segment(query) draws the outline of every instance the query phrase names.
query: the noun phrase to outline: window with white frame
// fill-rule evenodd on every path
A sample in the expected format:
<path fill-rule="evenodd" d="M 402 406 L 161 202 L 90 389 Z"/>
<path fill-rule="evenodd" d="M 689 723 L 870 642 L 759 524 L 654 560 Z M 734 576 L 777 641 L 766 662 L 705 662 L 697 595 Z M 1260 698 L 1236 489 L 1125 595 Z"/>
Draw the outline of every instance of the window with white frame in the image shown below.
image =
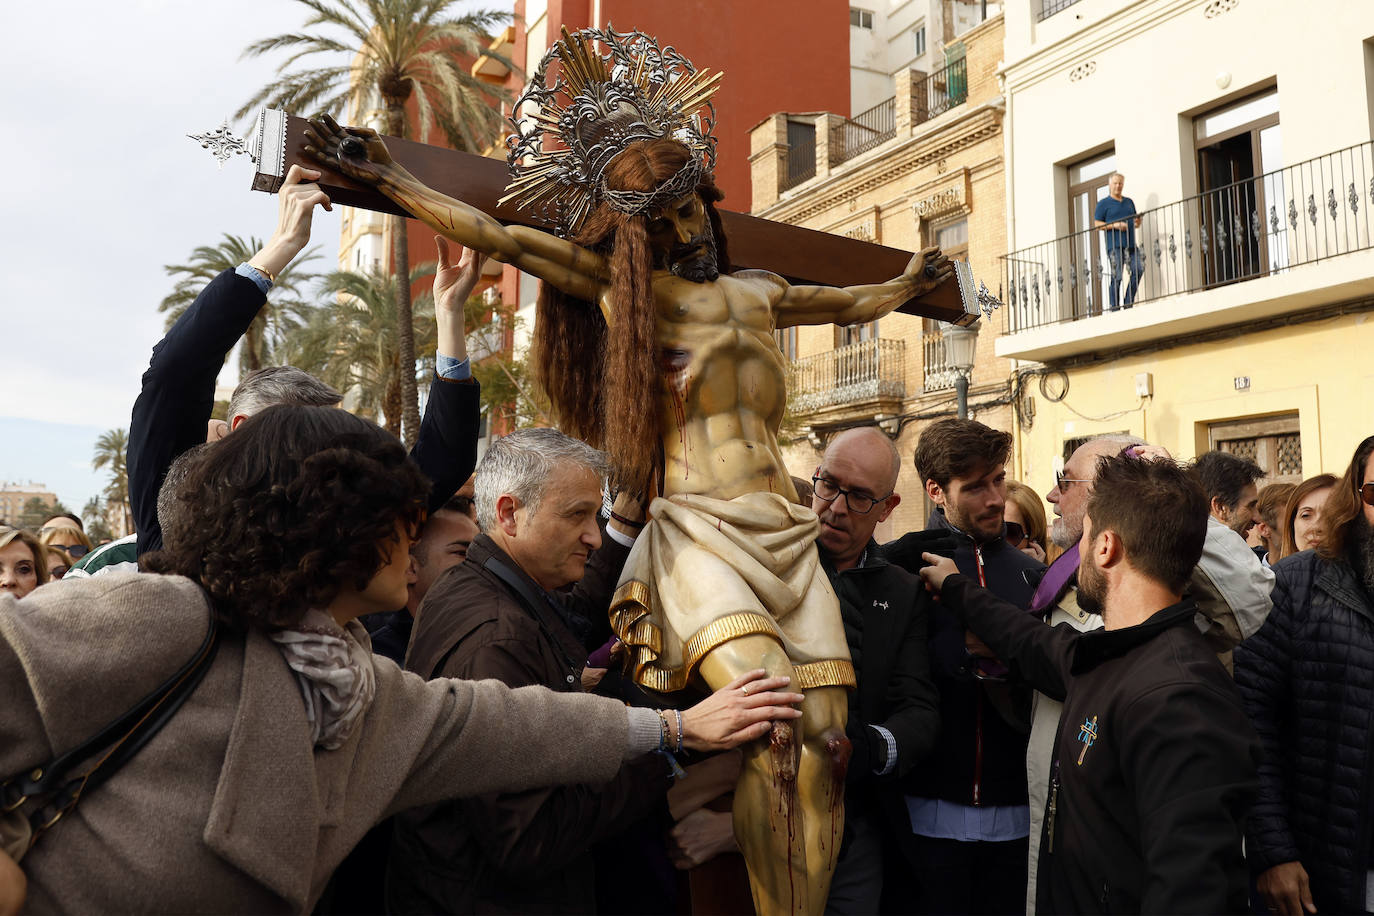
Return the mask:
<path fill-rule="evenodd" d="M 927 50 L 927 40 L 926 27 L 923 22 L 913 30 L 914 42 L 914 53 L 917 58 L 924 56 Z"/>
<path fill-rule="evenodd" d="M 850 7 L 850 22 L 851 26 L 871 30 L 873 27 L 873 14 L 871 11 Z"/>

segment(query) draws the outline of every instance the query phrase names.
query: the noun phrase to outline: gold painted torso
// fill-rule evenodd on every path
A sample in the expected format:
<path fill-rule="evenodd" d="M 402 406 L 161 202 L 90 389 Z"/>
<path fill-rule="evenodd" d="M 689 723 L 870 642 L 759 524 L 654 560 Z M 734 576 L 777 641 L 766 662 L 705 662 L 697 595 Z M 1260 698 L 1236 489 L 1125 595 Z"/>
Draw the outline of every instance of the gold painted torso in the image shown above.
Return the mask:
<path fill-rule="evenodd" d="M 695 493 L 728 499 L 747 492 L 772 491 L 795 500 L 795 492 L 780 453 L 776 437 L 786 404 L 786 362 L 773 337 L 774 324 L 773 301 L 779 293 L 777 287 L 756 278 L 723 275 L 712 283 L 695 283 L 655 271 L 653 285 L 658 321 L 659 367 L 663 381 L 659 406 L 665 458 L 663 494 Z"/>

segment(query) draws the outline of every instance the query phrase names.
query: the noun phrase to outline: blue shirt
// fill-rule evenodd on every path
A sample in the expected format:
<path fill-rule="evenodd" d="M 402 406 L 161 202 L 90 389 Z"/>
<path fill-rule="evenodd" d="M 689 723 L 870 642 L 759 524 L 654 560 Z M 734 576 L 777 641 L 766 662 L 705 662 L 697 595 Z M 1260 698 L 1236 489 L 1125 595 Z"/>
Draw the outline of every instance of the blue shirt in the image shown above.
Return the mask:
<path fill-rule="evenodd" d="M 1132 199 L 1124 196 L 1120 201 L 1114 199 L 1109 195 L 1098 202 L 1094 215 L 1094 220 L 1110 224 L 1114 222 L 1123 221 L 1128 225 L 1126 230 L 1113 229 L 1101 230 L 1105 233 L 1109 252 L 1123 247 L 1128 248 L 1136 248 L 1134 217 L 1137 212 Z"/>

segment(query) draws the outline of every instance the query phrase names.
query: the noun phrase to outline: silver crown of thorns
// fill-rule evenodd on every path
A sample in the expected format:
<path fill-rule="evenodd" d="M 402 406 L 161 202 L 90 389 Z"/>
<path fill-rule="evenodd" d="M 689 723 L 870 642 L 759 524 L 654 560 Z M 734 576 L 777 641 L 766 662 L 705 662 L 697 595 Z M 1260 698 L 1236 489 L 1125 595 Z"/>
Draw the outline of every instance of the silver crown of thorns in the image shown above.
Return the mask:
<path fill-rule="evenodd" d="M 688 194 L 715 165 L 714 108 L 710 101 L 723 74 L 700 71 L 671 46 L 664 48 L 643 32 L 618 33 L 611 28 L 567 32 L 548 50 L 513 110 L 508 159 L 512 177 L 501 203 L 511 202 L 551 223 L 562 238 L 574 235 L 594 208 L 603 202 L 621 213 L 641 214 Z M 605 171 L 611 161 L 633 143 L 669 137 L 685 144 L 692 153 L 685 167 L 651 193 L 617 190 L 605 187 Z M 556 81 L 549 86 L 545 72 L 555 59 L 561 64 Z"/>

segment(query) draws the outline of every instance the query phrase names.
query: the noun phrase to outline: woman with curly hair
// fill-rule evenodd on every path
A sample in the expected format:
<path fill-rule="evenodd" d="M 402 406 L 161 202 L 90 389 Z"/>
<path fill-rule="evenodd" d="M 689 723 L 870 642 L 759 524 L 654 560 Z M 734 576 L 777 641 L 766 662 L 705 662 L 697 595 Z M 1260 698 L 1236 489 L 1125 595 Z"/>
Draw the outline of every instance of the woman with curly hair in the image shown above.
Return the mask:
<path fill-rule="evenodd" d="M 407 555 L 431 487 L 391 435 L 338 409 L 277 406 L 246 420 L 235 434 L 203 451 L 177 490 L 177 523 L 165 531 L 165 550 L 146 558 L 155 575 L 114 573 L 43 590 L 20 603 L 0 596 L 0 694 L 8 698 L 0 726 L 0 775 L 25 773 L 80 744 L 162 685 L 203 647 L 211 620 L 218 621 L 217 648 L 198 687 L 148 743 L 31 846 L 15 848 L 28 881 L 29 909 L 40 912 L 233 910 L 270 913 L 310 912 L 335 867 L 368 829 L 398 810 L 460 796 L 611 779 L 623 761 L 679 740 L 679 719 L 594 696 L 459 680 L 424 681 L 371 652 L 358 615 L 405 605 Z M 767 733 L 772 719 L 798 717 L 799 694 L 776 692 L 787 683 L 759 670 L 681 714 L 682 746 L 699 749 L 727 748 Z"/>

